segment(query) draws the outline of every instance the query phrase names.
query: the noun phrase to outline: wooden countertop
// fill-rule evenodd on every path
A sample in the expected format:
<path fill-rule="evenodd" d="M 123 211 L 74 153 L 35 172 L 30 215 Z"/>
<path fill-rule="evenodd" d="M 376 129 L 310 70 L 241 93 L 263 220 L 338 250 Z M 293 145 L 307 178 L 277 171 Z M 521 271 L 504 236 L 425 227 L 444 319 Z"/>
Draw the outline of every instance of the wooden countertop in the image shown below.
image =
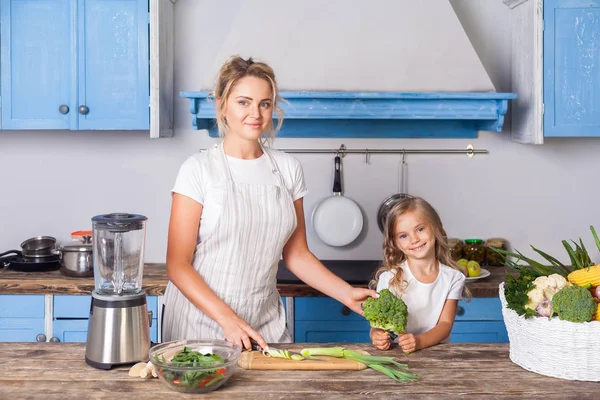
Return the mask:
<path fill-rule="evenodd" d="M 90 294 L 94 288 L 94 278 L 76 278 L 64 276 L 60 271 L 42 272 L 19 272 L 5 268 L 0 270 L 0 294 Z M 498 297 L 498 286 L 505 278 L 508 267 L 487 267 L 491 273 L 489 277 L 468 283 L 467 286 L 470 290 L 473 297 Z M 166 275 L 165 264 L 150 264 L 145 265 L 143 281 L 143 288 L 149 296 L 163 295 L 168 281 Z M 302 283 L 279 283 L 277 287 L 281 296 L 296 297 L 324 296 L 320 292 Z M 367 287 L 367 280 L 363 283 L 353 284 L 354 286 Z M 343 279 L 343 274 L 338 272 Z"/>
<path fill-rule="evenodd" d="M 310 399 L 399 398 L 422 399 L 463 397 L 467 399 L 484 398 L 488 399 L 509 398 L 580 399 L 597 397 L 598 383 L 556 379 L 526 371 L 509 360 L 508 344 L 443 344 L 408 355 L 402 354 L 396 347 L 386 352 L 374 351 L 371 345 L 341 344 L 347 348 L 367 350 L 374 354 L 393 356 L 408 364 L 411 371 L 421 376 L 419 381 L 404 386 L 370 369 L 359 371 L 251 371 L 238 369 L 227 383 L 219 389 L 204 396 L 178 394 L 157 379 L 145 379 L 128 377 L 128 367 L 121 367 L 108 371 L 98 370 L 88 366 L 84 361 L 85 345 L 77 343 L 0 343 L 0 399 L 161 399 L 170 398 L 197 399 L 201 398 L 222 399 Z M 303 344 L 303 347 L 327 347 L 322 344 Z"/>

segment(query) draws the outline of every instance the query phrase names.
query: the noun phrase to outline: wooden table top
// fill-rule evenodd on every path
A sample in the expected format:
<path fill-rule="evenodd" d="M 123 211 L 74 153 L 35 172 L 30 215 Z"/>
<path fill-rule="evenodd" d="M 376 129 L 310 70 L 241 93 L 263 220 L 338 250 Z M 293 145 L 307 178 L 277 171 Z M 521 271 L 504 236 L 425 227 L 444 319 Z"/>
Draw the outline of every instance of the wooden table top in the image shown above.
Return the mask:
<path fill-rule="evenodd" d="M 0 343 L 0 399 L 96 399 L 107 398 L 130 399 L 162 399 L 169 398 L 198 399 L 202 398 L 221 399 L 340 399 L 367 398 L 390 399 L 444 399 L 460 397 L 471 399 L 481 398 L 494 399 L 573 399 L 596 398 L 599 383 L 574 381 L 552 378 L 526 371 L 509 360 L 507 344 L 443 344 L 405 356 L 396 347 L 384 352 L 374 351 L 370 345 L 352 344 L 340 344 L 348 348 L 369 350 L 372 354 L 392 355 L 409 365 L 410 370 L 420 376 L 419 382 L 402 385 L 370 369 L 359 371 L 251 371 L 238 369 L 228 382 L 216 391 L 202 396 L 178 394 L 157 379 L 145 379 L 128 377 L 128 367 L 121 367 L 108 371 L 98 370 L 88 366 L 84 361 L 85 345 L 78 343 Z M 327 347 L 322 344 L 302 344 L 302 347 Z"/>
<path fill-rule="evenodd" d="M 0 294 L 90 294 L 94 288 L 94 278 L 81 278 L 67 277 L 58 271 L 42 272 L 20 272 L 5 268 L 0 270 Z M 498 285 L 505 280 L 507 268 L 501 267 L 487 267 L 491 273 L 489 277 L 467 283 L 473 297 L 498 297 Z M 155 296 L 163 295 L 168 282 L 165 264 L 149 263 L 144 266 L 143 288 L 148 295 Z M 323 296 L 320 292 L 302 283 L 281 283 L 276 286 L 281 296 L 300 297 Z M 366 281 L 365 284 L 356 284 L 357 287 L 367 287 Z"/>

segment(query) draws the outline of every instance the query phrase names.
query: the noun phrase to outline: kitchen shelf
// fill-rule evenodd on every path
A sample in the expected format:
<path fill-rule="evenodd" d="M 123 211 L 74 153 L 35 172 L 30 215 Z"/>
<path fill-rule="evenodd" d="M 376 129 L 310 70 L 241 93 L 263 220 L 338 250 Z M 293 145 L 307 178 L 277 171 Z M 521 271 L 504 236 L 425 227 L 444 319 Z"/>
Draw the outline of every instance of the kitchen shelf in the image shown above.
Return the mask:
<path fill-rule="evenodd" d="M 302 91 L 300 92 L 280 92 L 280 96 L 287 101 L 280 104 L 285 114 L 284 124 L 277 137 L 300 138 L 475 138 L 479 130 L 501 132 L 509 100 L 517 98 L 515 93 L 484 92 L 480 93 L 440 92 L 416 93 L 394 92 L 344 92 Z M 189 99 L 193 130 L 208 129 L 210 137 L 218 137 L 215 120 L 215 103 L 206 90 L 198 92 L 180 92 L 181 97 Z"/>

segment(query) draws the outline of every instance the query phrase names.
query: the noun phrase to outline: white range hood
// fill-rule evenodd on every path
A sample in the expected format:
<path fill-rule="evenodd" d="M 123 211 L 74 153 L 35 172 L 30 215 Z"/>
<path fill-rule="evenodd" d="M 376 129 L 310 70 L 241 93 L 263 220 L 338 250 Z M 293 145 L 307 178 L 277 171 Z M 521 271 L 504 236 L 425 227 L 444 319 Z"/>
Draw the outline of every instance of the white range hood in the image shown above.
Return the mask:
<path fill-rule="evenodd" d="M 206 18 L 215 18 L 227 7 L 227 18 L 220 21 L 219 29 L 210 33 L 210 42 L 200 45 L 204 62 L 194 66 L 198 77 L 196 87 L 186 89 L 180 96 L 190 99 L 193 128 L 198 129 L 213 129 L 214 104 L 205 98 L 221 65 L 232 53 L 264 60 L 274 68 L 280 87 L 293 103 L 287 108 L 282 137 L 476 137 L 478 130 L 501 131 L 509 99 L 515 95 L 496 93 L 494 86 L 448 0 L 372 0 L 368 2 L 356 0 L 305 0 L 298 2 L 264 0 L 255 2 L 233 1 L 226 7 L 216 0 L 203 1 Z M 183 18 L 198 18 L 191 13 Z"/>

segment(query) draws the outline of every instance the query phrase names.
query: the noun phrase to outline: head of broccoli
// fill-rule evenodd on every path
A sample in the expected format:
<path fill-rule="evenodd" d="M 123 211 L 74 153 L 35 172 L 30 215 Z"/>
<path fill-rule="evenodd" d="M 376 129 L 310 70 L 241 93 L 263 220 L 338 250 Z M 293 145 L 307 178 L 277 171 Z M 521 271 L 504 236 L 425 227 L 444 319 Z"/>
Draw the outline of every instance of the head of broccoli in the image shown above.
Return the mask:
<path fill-rule="evenodd" d="M 553 296 L 552 301 L 552 308 L 554 313 L 558 315 L 559 319 L 574 322 L 586 322 L 591 321 L 596 311 L 597 306 L 590 291 L 580 286 L 569 286 L 562 289 Z"/>
<path fill-rule="evenodd" d="M 369 322 L 371 327 L 393 332 L 399 334 L 404 333 L 406 326 L 408 314 L 407 307 L 403 300 L 397 297 L 387 289 L 384 289 L 379 292 L 379 298 L 368 298 L 365 302 L 363 307 L 364 311 L 364 316 Z"/>

